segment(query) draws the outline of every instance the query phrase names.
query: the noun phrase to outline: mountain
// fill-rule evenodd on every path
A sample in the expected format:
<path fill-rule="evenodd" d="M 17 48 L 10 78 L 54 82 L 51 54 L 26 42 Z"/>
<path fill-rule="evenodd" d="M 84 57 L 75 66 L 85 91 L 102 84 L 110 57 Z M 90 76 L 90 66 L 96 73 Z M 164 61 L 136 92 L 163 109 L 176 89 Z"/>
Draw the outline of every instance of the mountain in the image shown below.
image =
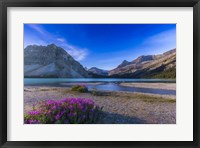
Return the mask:
<path fill-rule="evenodd" d="M 150 61 L 155 59 L 155 56 L 153 55 L 145 55 L 147 56 L 143 55 L 139 57 L 131 62 L 133 64 L 138 64 L 146 61 Z"/>
<path fill-rule="evenodd" d="M 109 71 L 97 68 L 98 67 L 93 67 L 88 70 L 85 68 L 61 47 L 57 47 L 54 43 L 46 46 L 28 45 L 24 50 L 24 77 L 47 77 L 70 78 L 106 78 L 110 77 L 117 78 L 176 78 L 176 49 L 171 50 L 159 55 L 143 55 L 130 62 L 125 60 L 114 69 Z"/>
<path fill-rule="evenodd" d="M 176 49 L 172 49 L 172 50 L 166 52 L 162 54 L 156 55 L 144 55 L 137 58 L 131 62 L 130 62 L 127 64 L 123 64 L 123 62 L 116 68 L 110 71 L 109 72 L 109 76 L 112 77 L 134 78 L 175 78 L 176 76 Z"/>
<path fill-rule="evenodd" d="M 59 47 L 58 47 L 54 44 L 49 44 L 51 45 L 43 46 L 31 45 L 27 46 L 24 50 L 24 77 L 49 77 L 70 78 L 78 78 L 89 77 L 88 73 L 83 67 L 80 63 L 73 59 L 73 57 L 66 52 L 63 48 Z"/>
<path fill-rule="evenodd" d="M 108 76 L 108 71 L 106 70 L 100 69 L 95 67 L 91 67 L 93 68 L 88 69 L 88 73 L 89 72 L 92 74 L 103 76 Z"/>
<path fill-rule="evenodd" d="M 130 64 L 131 63 L 126 60 L 124 60 L 120 65 L 119 64 L 117 68 L 120 68 L 126 66 Z"/>

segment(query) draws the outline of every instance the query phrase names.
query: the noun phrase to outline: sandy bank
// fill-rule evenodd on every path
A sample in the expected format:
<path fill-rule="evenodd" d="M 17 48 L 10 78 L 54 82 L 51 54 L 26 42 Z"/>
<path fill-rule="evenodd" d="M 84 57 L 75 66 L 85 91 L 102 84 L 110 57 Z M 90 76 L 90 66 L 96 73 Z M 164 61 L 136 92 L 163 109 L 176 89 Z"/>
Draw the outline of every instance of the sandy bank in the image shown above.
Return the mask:
<path fill-rule="evenodd" d="M 172 90 L 176 90 L 176 83 L 122 83 L 119 85 L 124 86 L 132 87 L 145 88 L 150 88 L 159 89 Z"/>

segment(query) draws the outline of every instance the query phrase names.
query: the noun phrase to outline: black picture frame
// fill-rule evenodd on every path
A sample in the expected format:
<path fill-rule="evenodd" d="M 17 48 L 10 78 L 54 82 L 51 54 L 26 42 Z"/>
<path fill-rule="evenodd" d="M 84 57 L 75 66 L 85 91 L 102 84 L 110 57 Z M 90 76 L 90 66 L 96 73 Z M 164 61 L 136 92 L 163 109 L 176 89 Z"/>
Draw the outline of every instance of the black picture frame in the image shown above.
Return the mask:
<path fill-rule="evenodd" d="M 200 68 L 198 68 L 200 65 L 200 4 L 199 0 L 1 0 L 0 3 L 0 67 L 0 125 L 0 146 L 6 148 L 12 147 L 16 148 L 27 147 L 87 147 L 143 147 L 141 148 L 150 147 L 171 147 L 169 148 L 178 147 L 191 148 L 200 147 L 200 111 L 199 90 L 200 78 L 199 80 L 200 72 Z M 7 141 L 7 8 L 9 7 L 193 7 L 193 70 L 193 110 L 193 141 L 131 141 L 125 142 L 119 141 L 115 142 L 111 141 L 87 141 L 83 142 L 79 141 L 61 141 L 63 142 L 45 141 Z"/>

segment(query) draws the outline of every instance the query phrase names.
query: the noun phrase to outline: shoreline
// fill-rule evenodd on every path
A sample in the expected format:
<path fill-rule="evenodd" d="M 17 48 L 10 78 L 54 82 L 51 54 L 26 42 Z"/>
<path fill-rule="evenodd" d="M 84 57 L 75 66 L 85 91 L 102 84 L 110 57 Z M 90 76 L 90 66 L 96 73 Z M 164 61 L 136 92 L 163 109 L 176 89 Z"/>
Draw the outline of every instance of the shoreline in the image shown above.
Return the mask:
<path fill-rule="evenodd" d="M 131 87 L 144 88 L 149 88 L 158 89 L 173 90 L 175 91 L 176 89 L 176 83 L 138 83 L 132 82 L 134 83 L 130 82 L 132 83 L 120 83 L 121 86 Z"/>
<path fill-rule="evenodd" d="M 176 96 L 176 83 L 141 83 L 124 82 L 120 83 L 112 82 L 87 82 L 81 83 L 73 82 L 69 82 L 67 83 L 50 84 L 32 85 L 25 85 L 25 87 L 51 87 L 70 88 L 75 85 L 85 85 L 91 92 L 94 88 L 97 90 L 110 91 L 133 92 L 138 93 L 153 94 L 168 95 L 172 95 Z"/>
<path fill-rule="evenodd" d="M 25 86 L 24 89 L 24 109 L 25 113 L 32 110 L 34 104 L 43 100 L 50 99 L 55 100 L 59 100 L 65 98 L 85 98 L 92 99 L 95 103 L 103 108 L 104 115 L 103 119 L 98 123 L 100 124 L 176 124 L 176 97 L 172 95 L 159 95 L 142 93 L 119 91 L 98 91 L 101 95 L 94 96 L 91 92 L 85 93 L 74 92 L 70 90 L 70 88 L 59 87 Z"/>

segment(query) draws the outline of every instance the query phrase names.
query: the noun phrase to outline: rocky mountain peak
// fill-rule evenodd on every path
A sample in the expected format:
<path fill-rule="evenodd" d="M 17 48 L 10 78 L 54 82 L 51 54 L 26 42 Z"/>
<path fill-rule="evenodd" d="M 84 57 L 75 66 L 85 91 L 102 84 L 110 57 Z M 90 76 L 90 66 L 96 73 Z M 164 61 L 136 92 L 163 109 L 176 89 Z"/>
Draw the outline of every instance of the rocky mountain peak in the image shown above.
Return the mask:
<path fill-rule="evenodd" d="M 99 75 L 106 76 L 108 75 L 108 71 L 106 70 L 100 69 L 96 67 L 93 67 L 87 70 L 90 71 L 88 72 Z"/>
<path fill-rule="evenodd" d="M 53 43 L 48 45 L 47 46 L 47 47 L 57 49 L 55 48 L 59 48 L 54 44 Z"/>
<path fill-rule="evenodd" d="M 168 51 L 164 53 L 162 54 L 164 55 L 168 55 L 172 54 L 176 52 L 176 49 L 173 49 Z"/>
<path fill-rule="evenodd" d="M 117 68 L 123 67 L 129 65 L 131 63 L 126 60 L 124 60 L 120 65 L 119 64 Z"/>
<path fill-rule="evenodd" d="M 31 45 L 27 46 L 24 50 L 24 58 L 25 72 L 25 76 L 30 77 L 52 77 L 50 76 L 57 77 L 88 77 L 88 73 L 87 72 L 80 63 L 73 59 L 73 57 L 66 52 L 63 48 L 59 47 L 54 44 L 52 44 L 45 46 Z"/>
<path fill-rule="evenodd" d="M 123 64 L 127 64 L 130 63 L 126 60 L 125 60 L 121 63 Z"/>
<path fill-rule="evenodd" d="M 155 56 L 153 55 L 143 55 L 141 56 L 131 62 L 135 64 L 140 63 L 147 61 L 150 61 L 155 59 Z"/>

